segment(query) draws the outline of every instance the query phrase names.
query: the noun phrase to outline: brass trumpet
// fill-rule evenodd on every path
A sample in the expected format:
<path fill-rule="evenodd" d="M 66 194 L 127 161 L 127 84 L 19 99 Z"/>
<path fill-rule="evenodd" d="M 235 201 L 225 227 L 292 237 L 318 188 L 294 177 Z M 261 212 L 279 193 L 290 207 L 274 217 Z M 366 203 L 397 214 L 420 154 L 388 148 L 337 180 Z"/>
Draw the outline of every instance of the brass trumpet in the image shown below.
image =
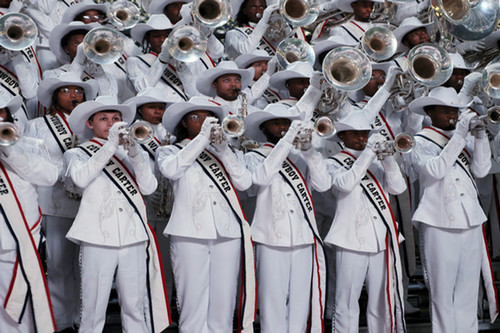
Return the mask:
<path fill-rule="evenodd" d="M 415 144 L 414 138 L 411 134 L 403 132 L 398 134 L 393 141 L 376 142 L 374 149 L 376 153 L 379 160 L 383 160 L 387 156 L 394 155 L 395 152 L 406 153 L 410 152 L 414 148 Z"/>
<path fill-rule="evenodd" d="M 478 130 L 484 128 L 485 128 L 490 124 L 496 124 L 500 123 L 500 107 L 498 106 L 494 106 L 490 108 L 489 108 L 486 115 L 476 116 L 471 119 L 469 124 L 469 128 L 471 131 Z"/>
<path fill-rule="evenodd" d="M 120 136 L 119 140 L 119 144 L 124 146 L 126 148 L 134 143 L 139 144 L 146 144 L 152 140 L 154 135 L 152 126 L 149 122 L 143 121 L 137 121 L 128 127 L 126 133 Z"/>
<path fill-rule="evenodd" d="M 13 123 L 9 122 L 0 122 L 0 146 L 1 146 L 5 147 L 10 146 L 18 142 L 21 137 L 21 133 L 18 126 Z"/>
<path fill-rule="evenodd" d="M 333 121 L 330 117 L 326 116 L 322 116 L 317 119 L 314 123 L 314 130 L 318 135 L 319 136 L 326 139 L 331 138 L 336 132 L 336 127 Z"/>

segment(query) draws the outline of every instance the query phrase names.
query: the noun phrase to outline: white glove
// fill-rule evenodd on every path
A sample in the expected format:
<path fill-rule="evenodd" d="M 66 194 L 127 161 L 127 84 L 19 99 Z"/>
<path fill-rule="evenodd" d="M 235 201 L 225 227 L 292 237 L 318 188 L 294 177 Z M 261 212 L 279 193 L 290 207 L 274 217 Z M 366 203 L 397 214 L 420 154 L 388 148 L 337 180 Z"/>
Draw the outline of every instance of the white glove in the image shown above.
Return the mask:
<path fill-rule="evenodd" d="M 126 135 L 127 127 L 128 124 L 125 122 L 117 122 L 112 125 L 112 126 L 109 131 L 108 136 L 108 141 L 112 144 L 117 147 L 119 145 L 120 137 L 121 136 Z"/>
<path fill-rule="evenodd" d="M 383 85 L 383 88 L 389 91 L 391 90 L 395 82 L 396 75 L 404 72 L 398 66 L 394 65 L 391 65 L 389 69 L 386 76 L 386 79 Z"/>
<path fill-rule="evenodd" d="M 482 74 L 478 72 L 472 72 L 465 77 L 463 86 L 462 87 L 460 91 L 460 93 L 462 93 L 472 98 L 471 94 L 476 86 L 478 85 L 482 78 Z"/>
<path fill-rule="evenodd" d="M 474 41 L 463 41 L 458 43 L 455 47 L 458 53 L 463 54 L 469 51 L 479 52 L 483 50 L 486 46 L 484 41 L 472 40 Z"/>
<path fill-rule="evenodd" d="M 267 65 L 267 69 L 266 73 L 270 76 L 271 76 L 276 72 L 277 68 L 277 59 L 274 55 L 268 62 Z"/>
<path fill-rule="evenodd" d="M 184 22 L 184 25 L 190 25 L 192 21 L 192 17 L 191 13 L 192 9 L 192 3 L 187 3 L 183 4 L 179 13 L 179 14 L 182 18 L 181 21 Z"/>
<path fill-rule="evenodd" d="M 373 134 L 368 138 L 367 143 L 365 149 L 369 149 L 375 152 L 378 145 L 386 141 L 385 137 L 379 133 L 374 133 L 376 134 Z"/>
<path fill-rule="evenodd" d="M 128 151 L 128 155 L 131 157 L 133 157 L 137 156 L 140 152 L 141 149 L 139 145 L 133 140 L 129 140 L 131 141 L 130 144 L 126 145 L 126 150 Z"/>
<path fill-rule="evenodd" d="M 12 0 L 12 2 L 10 3 L 8 12 L 11 13 L 16 13 L 20 12 L 24 5 L 23 1 L 17 0 Z"/>
<path fill-rule="evenodd" d="M 470 123 L 471 119 L 475 117 L 476 115 L 474 112 L 469 109 L 464 110 L 459 116 L 454 135 L 457 135 L 465 139 L 469 131 Z"/>
<path fill-rule="evenodd" d="M 216 143 L 212 143 L 212 144 L 216 151 L 220 153 L 225 151 L 228 149 L 229 149 L 228 141 L 225 135 L 224 134 L 222 142 L 217 144 Z"/>
<path fill-rule="evenodd" d="M 268 6 L 263 12 L 261 20 L 258 22 L 262 21 L 266 23 L 268 23 L 269 19 L 271 15 L 274 11 L 279 9 L 279 4 L 275 4 Z"/>
<path fill-rule="evenodd" d="M 12 51 L 4 48 L 0 46 L 0 64 L 5 64 L 11 61 L 15 57 L 18 52 L 16 51 Z"/>
<path fill-rule="evenodd" d="M 314 124 L 313 122 L 309 120 L 310 121 L 303 121 L 300 125 L 300 133 L 303 133 L 303 135 L 299 135 L 300 149 L 300 150 L 305 151 L 309 150 L 312 146 L 312 133 L 314 129 Z"/>
<path fill-rule="evenodd" d="M 318 89 L 319 90 L 321 90 L 322 83 L 325 81 L 323 73 L 318 71 L 314 71 L 310 79 L 310 85 Z"/>
<path fill-rule="evenodd" d="M 171 59 L 172 58 L 167 46 L 167 44 L 168 38 L 166 38 L 162 45 L 160 54 L 158 55 L 158 59 L 163 63 L 168 63 Z"/>
<path fill-rule="evenodd" d="M 283 137 L 282 139 L 291 144 L 293 144 L 294 141 L 299 131 L 301 122 L 300 120 L 293 120 L 287 132 Z"/>
<path fill-rule="evenodd" d="M 80 43 L 77 47 L 77 52 L 74 59 L 73 58 L 73 63 L 76 63 L 82 66 L 84 66 L 87 60 L 87 58 L 84 52 L 83 43 Z"/>
<path fill-rule="evenodd" d="M 211 135 L 212 129 L 218 122 L 218 118 L 214 117 L 207 117 L 204 121 L 200 130 L 199 135 L 203 136 L 209 140 Z"/>

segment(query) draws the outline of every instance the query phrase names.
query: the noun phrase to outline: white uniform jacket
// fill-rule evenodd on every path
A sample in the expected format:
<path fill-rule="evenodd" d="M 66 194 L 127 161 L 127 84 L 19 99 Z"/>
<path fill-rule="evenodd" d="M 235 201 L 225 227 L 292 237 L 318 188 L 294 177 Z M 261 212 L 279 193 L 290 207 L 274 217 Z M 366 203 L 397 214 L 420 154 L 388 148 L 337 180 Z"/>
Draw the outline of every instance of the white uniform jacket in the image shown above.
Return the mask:
<path fill-rule="evenodd" d="M 104 172 L 103 168 L 113 155 L 120 159 L 133 174 L 142 194 L 147 195 L 152 193 L 157 187 L 157 182 L 149 165 L 149 158 L 146 152 L 142 150 L 136 157 L 130 157 L 120 145 L 115 153 L 114 147 L 105 140 L 94 139 L 104 144 L 100 150 L 91 158 L 80 148 L 69 149 L 64 155 L 65 176 L 70 177 L 73 183 L 83 189 L 80 207 L 72 226 L 66 237 L 76 243 L 82 242 L 117 247 L 124 246 L 148 240 L 147 235 L 140 218 L 124 195 Z"/>
<path fill-rule="evenodd" d="M 325 242 L 347 249 L 357 251 L 375 253 L 385 250 L 385 241 L 388 230 L 376 209 L 370 201 L 360 184 L 361 180 L 365 175 L 367 169 L 374 175 L 384 191 L 384 195 L 388 198 L 388 193 L 397 195 L 405 191 L 406 183 L 397 163 L 393 156 L 386 157 L 383 161 L 374 160 L 376 154 L 371 150 L 357 151 L 350 149 L 344 149 L 357 158 L 351 169 L 347 170 L 335 160 L 327 158 L 327 167 L 331 177 L 332 191 L 337 200 L 335 216 L 330 230 L 325 238 Z"/>
<path fill-rule="evenodd" d="M 279 172 L 286 157 L 299 169 L 305 180 L 309 190 L 314 189 L 320 192 L 324 192 L 330 188 L 329 177 L 322 157 L 314 148 L 301 152 L 293 148 L 292 144 L 281 139 L 275 146 L 269 143 L 265 144 L 274 147 L 267 158 L 255 152 L 250 152 L 245 155 L 246 164 L 252 175 L 252 180 L 254 185 L 250 191 L 249 195 L 257 195 L 255 212 L 252 224 L 252 237 L 255 242 L 273 246 L 289 247 L 308 244 L 312 244 L 314 240 L 313 234 L 307 223 L 299 200 L 295 194 L 293 189 L 285 180 Z"/>
<path fill-rule="evenodd" d="M 45 186 L 50 186 L 56 182 L 58 178 L 58 174 L 57 167 L 49 161 L 48 155 L 43 141 L 24 137 L 9 149 L 8 158 L 4 152 L 0 153 L 0 160 L 3 164 L 11 180 L 29 227 L 32 228 L 40 218 L 40 213 L 38 207 L 38 196 L 34 185 Z M 17 244 L 6 224 L 2 215 L 0 215 L 0 251 L 12 251 L 13 259 L 15 259 L 16 255 Z"/>
<path fill-rule="evenodd" d="M 74 218 L 78 210 L 79 200 L 70 199 L 67 195 L 63 184 L 61 176 L 63 172 L 63 153 L 60 147 L 43 118 L 36 118 L 29 121 L 26 127 L 25 134 L 30 137 L 41 139 L 47 147 L 50 159 L 57 167 L 59 172 L 59 181 L 53 186 L 38 186 L 39 202 L 43 215 L 57 216 L 61 217 Z"/>
<path fill-rule="evenodd" d="M 491 153 L 487 136 L 480 139 L 474 139 L 469 135 L 466 140 L 458 136 L 453 136 L 453 131 L 446 132 L 440 131 L 451 138 L 443 150 L 433 143 L 416 135 L 416 146 L 410 153 L 411 166 L 418 174 L 420 182 L 420 202 L 413 216 L 413 223 L 424 223 L 435 227 L 461 229 L 467 229 L 481 224 L 487 219 L 479 203 L 477 191 L 472 181 L 456 161 L 458 156 L 464 147 L 471 153 L 470 171 L 474 177 L 481 178 L 487 175 L 491 165 L 490 157 Z"/>
<path fill-rule="evenodd" d="M 196 159 L 205 148 L 212 153 L 221 161 L 230 177 L 232 183 L 237 190 L 243 191 L 251 186 L 251 175 L 244 166 L 242 156 L 233 154 L 230 150 L 226 150 L 221 153 L 217 152 L 212 146 L 207 146 L 209 142 L 204 136 L 198 135 L 185 146 L 182 150 L 173 145 L 160 147 L 157 152 L 157 159 L 160 171 L 166 178 L 170 179 L 173 186 L 175 199 L 172 214 L 163 234 L 202 239 L 215 239 L 220 236 L 230 238 L 241 238 L 240 226 L 237 218 L 213 181 L 205 173 Z"/>

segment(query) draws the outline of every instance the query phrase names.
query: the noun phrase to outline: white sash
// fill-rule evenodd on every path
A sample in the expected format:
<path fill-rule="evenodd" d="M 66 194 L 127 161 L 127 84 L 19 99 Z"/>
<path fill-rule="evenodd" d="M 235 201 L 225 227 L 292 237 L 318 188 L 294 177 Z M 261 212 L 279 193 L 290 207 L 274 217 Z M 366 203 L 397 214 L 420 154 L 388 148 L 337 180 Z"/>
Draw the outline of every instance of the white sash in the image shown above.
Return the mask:
<path fill-rule="evenodd" d="M 308 225 L 314 236 L 314 255 L 313 259 L 310 309 L 309 318 L 310 332 L 324 332 L 325 298 L 327 293 L 326 274 L 326 258 L 323 246 L 323 242 L 319 235 L 316 222 L 312 197 L 309 191 L 303 176 L 298 168 L 287 158 L 283 161 L 282 166 L 279 172 L 283 178 L 292 188 L 301 205 L 303 213 L 306 218 Z M 273 146 L 266 144 L 252 151 L 262 156 L 267 157 L 272 150 Z"/>
<path fill-rule="evenodd" d="M 62 114 L 58 112 L 54 116 L 48 115 L 44 116 L 44 119 L 51 133 L 55 139 L 59 146 L 62 152 L 63 153 L 69 149 L 73 147 L 73 134 L 65 118 Z"/>
<path fill-rule="evenodd" d="M 153 138 L 153 139 L 149 141 L 150 142 L 144 144 L 140 144 L 140 145 L 149 155 L 152 160 L 155 161 L 156 154 L 156 150 L 161 146 L 161 142 L 158 138 L 154 137 Z"/>
<path fill-rule="evenodd" d="M 236 191 L 223 165 L 217 158 L 217 157 L 207 150 L 205 150 L 197 157 L 196 161 L 202 168 L 206 174 L 217 186 L 222 196 L 224 197 L 239 221 L 242 236 L 241 267 L 242 288 L 239 305 L 240 309 L 238 319 L 239 330 L 242 332 L 253 332 L 253 323 L 255 319 L 256 291 L 256 285 L 253 244 L 251 238 L 250 226 L 243 211 Z M 182 142 L 176 144 L 177 147 L 183 149 L 189 141 L 184 139 Z"/>
<path fill-rule="evenodd" d="M 216 66 L 215 62 L 212 59 L 208 54 L 206 51 L 199 59 L 206 69 L 215 68 Z"/>
<path fill-rule="evenodd" d="M 147 286 L 150 315 L 152 322 L 150 326 L 154 332 L 161 332 L 171 324 L 171 318 L 167 293 L 163 271 L 162 262 L 160 257 L 155 233 L 147 222 L 146 209 L 143 198 L 134 177 L 122 162 L 115 155 L 107 164 L 103 170 L 112 182 L 123 194 L 141 219 L 144 228 L 148 236 L 146 249 L 147 253 Z M 99 150 L 102 144 L 94 140 L 90 140 L 78 146 L 91 157 Z"/>
<path fill-rule="evenodd" d="M 273 104 L 278 102 L 281 99 L 278 93 L 270 88 L 268 88 L 263 92 L 262 97 L 264 97 L 269 104 Z"/>
<path fill-rule="evenodd" d="M 262 37 L 258 46 L 257 45 L 257 49 L 263 50 L 267 52 L 270 56 L 274 56 L 276 53 L 276 49 L 274 45 L 264 37 Z M 239 31 L 243 33 L 248 36 L 249 35 L 253 32 L 254 28 L 250 26 L 243 26 L 245 27 L 241 27 L 235 28 Z"/>
<path fill-rule="evenodd" d="M 399 237 L 397 224 L 388 200 L 385 195 L 379 183 L 373 174 L 368 169 L 360 184 L 364 192 L 376 210 L 387 229 L 386 244 L 387 293 L 387 298 L 391 311 L 391 332 L 406 332 L 406 325 L 404 315 L 404 295 L 402 281 L 402 269 L 399 248 Z M 356 158 L 347 152 L 343 151 L 330 158 L 336 161 L 346 169 L 349 170 L 355 162 Z"/>
<path fill-rule="evenodd" d="M 63 3 L 69 7 L 74 4 L 75 4 L 80 2 L 77 0 L 62 0 Z"/>
<path fill-rule="evenodd" d="M 183 99 L 186 101 L 190 100 L 184 91 L 183 84 L 176 72 L 174 68 L 168 63 L 162 75 L 161 79 L 165 83 Z M 149 67 L 151 67 L 156 59 L 157 59 L 157 55 L 152 53 L 147 53 L 149 54 L 139 55 L 138 58 Z"/>
<path fill-rule="evenodd" d="M 7 314 L 17 323 L 21 323 L 24 314 L 27 306 L 31 306 L 33 310 L 33 318 L 36 330 L 40 333 L 53 333 L 56 329 L 49 294 L 42 265 L 38 253 L 37 244 L 39 240 L 41 215 L 36 224 L 30 229 L 26 220 L 21 206 L 6 170 L 0 161 L 0 211 L 11 234 L 17 244 L 17 256 L 8 293 L 2 303 Z"/>
<path fill-rule="evenodd" d="M 19 84 L 18 80 L 15 74 L 11 72 L 6 68 L 0 65 L 0 85 L 10 92 L 9 93 L 14 97 L 20 95 L 20 91 Z"/>
<path fill-rule="evenodd" d="M 340 28 L 344 29 L 353 39 L 356 42 L 360 42 L 365 34 L 365 30 L 355 22 L 351 20 L 347 22 L 340 26 Z"/>

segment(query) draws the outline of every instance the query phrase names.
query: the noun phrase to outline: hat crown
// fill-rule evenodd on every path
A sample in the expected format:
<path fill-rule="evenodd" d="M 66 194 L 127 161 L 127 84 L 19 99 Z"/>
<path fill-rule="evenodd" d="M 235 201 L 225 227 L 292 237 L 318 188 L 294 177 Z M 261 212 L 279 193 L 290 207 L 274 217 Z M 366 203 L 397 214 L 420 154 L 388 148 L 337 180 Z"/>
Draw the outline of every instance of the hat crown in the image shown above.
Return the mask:
<path fill-rule="evenodd" d="M 372 129 L 371 125 L 370 118 L 367 113 L 358 107 L 353 107 L 350 103 L 346 103 L 341 107 L 349 109 L 343 111 L 347 113 L 345 117 L 338 121 L 336 125 L 337 127 L 337 132 L 340 132 L 350 130 L 360 130 L 358 131 L 366 130 L 370 130 Z"/>
<path fill-rule="evenodd" d="M 399 26 L 399 28 L 410 26 L 424 26 L 424 25 L 416 16 L 412 16 L 404 19 Z"/>
<path fill-rule="evenodd" d="M 95 98 L 95 102 L 105 105 L 115 105 L 119 104 L 116 96 L 99 96 Z"/>
<path fill-rule="evenodd" d="M 143 90 L 136 95 L 138 97 L 149 97 L 153 99 L 160 100 L 164 100 L 165 95 L 163 89 L 158 87 L 147 87 L 147 88 Z"/>
<path fill-rule="evenodd" d="M 173 26 L 169 19 L 163 14 L 153 14 L 155 15 L 151 15 L 146 24 L 150 26 L 155 30 L 164 30 L 171 29 L 174 27 Z"/>
<path fill-rule="evenodd" d="M 287 69 L 285 70 L 296 72 L 300 74 L 305 76 L 309 76 L 313 74 L 314 70 L 312 65 L 309 62 L 297 61 L 289 65 Z"/>
<path fill-rule="evenodd" d="M 462 69 L 468 69 L 468 67 L 465 63 L 464 58 L 458 53 L 449 53 L 453 66 L 453 68 Z"/>
<path fill-rule="evenodd" d="M 459 101 L 458 95 L 455 89 L 450 87 L 444 87 L 440 86 L 435 88 L 430 91 L 428 96 L 442 101 L 450 106 L 459 107 L 458 101 Z"/>

